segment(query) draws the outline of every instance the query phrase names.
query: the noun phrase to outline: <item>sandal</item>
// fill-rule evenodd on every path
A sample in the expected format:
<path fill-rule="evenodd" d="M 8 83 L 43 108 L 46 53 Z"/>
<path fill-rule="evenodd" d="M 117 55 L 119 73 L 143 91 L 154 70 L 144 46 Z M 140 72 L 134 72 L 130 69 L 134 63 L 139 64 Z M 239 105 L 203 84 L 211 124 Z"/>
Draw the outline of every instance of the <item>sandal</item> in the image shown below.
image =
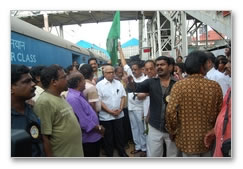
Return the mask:
<path fill-rule="evenodd" d="M 146 157 L 147 156 L 146 151 L 141 151 L 140 156 L 141 157 Z"/>
<path fill-rule="evenodd" d="M 134 154 L 141 152 L 141 150 L 134 150 L 129 153 Z"/>

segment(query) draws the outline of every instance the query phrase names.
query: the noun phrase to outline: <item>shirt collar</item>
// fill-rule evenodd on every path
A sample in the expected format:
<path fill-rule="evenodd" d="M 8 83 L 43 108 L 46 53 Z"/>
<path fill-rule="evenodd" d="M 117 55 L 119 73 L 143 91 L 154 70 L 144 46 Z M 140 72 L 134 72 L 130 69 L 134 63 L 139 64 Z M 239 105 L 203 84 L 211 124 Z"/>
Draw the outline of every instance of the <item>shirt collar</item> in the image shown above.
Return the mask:
<path fill-rule="evenodd" d="M 68 87 L 68 92 L 72 93 L 72 94 L 80 96 L 81 95 L 82 96 L 83 95 L 82 92 L 79 91 L 75 89 L 69 88 Z"/>
<path fill-rule="evenodd" d="M 97 85 L 95 84 L 91 81 L 92 80 L 87 79 L 85 79 L 86 83 L 89 83 L 93 85 Z"/>
<path fill-rule="evenodd" d="M 35 86 L 37 91 L 38 89 L 40 92 L 44 92 L 44 89 L 41 87 L 37 85 Z"/>
<path fill-rule="evenodd" d="M 170 81 L 175 81 L 173 82 L 179 81 L 177 80 L 172 76 L 170 76 Z M 160 80 L 159 76 L 157 76 L 155 77 L 149 79 L 153 79 Z"/>
<path fill-rule="evenodd" d="M 104 79 L 103 79 L 105 83 L 105 84 L 114 82 L 114 78 L 112 81 L 113 82 L 108 81 L 104 76 Z"/>
<path fill-rule="evenodd" d="M 188 76 L 190 78 L 203 78 L 205 77 L 201 74 L 193 74 Z"/>
<path fill-rule="evenodd" d="M 133 75 L 135 79 L 140 80 L 146 77 L 142 72 L 142 75 L 141 76 L 137 78 Z"/>
<path fill-rule="evenodd" d="M 26 103 L 25 102 L 25 106 L 24 115 L 28 114 L 31 109 L 31 105 L 30 105 Z M 21 114 L 15 110 L 15 109 L 11 107 L 11 114 L 14 115 L 23 115 Z"/>
<path fill-rule="evenodd" d="M 178 81 L 172 76 L 171 77 L 171 81 L 176 81 L 174 82 Z"/>
<path fill-rule="evenodd" d="M 207 76 L 209 74 L 213 74 L 216 70 L 213 66 L 207 73 Z"/>

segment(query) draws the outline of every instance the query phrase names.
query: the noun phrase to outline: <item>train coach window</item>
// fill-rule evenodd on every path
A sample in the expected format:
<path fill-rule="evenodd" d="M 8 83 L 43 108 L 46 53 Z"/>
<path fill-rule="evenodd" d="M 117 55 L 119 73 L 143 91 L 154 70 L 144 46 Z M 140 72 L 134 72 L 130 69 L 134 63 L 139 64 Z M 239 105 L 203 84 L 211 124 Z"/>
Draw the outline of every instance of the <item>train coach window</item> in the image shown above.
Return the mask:
<path fill-rule="evenodd" d="M 82 58 L 82 62 L 85 63 L 86 61 L 86 57 L 84 55 Z"/>
<path fill-rule="evenodd" d="M 75 60 L 76 61 L 79 63 L 79 55 L 73 54 L 72 55 L 72 64 Z"/>

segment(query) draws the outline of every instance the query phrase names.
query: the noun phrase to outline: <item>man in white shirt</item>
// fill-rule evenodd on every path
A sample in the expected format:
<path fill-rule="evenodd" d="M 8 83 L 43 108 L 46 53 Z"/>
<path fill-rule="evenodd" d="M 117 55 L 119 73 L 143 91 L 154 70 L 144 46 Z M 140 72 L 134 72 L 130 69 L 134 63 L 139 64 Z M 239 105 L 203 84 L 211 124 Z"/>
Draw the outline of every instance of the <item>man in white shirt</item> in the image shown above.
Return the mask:
<path fill-rule="evenodd" d="M 134 92 L 132 93 L 128 93 L 128 107 L 129 115 L 131 126 L 133 138 L 135 145 L 135 150 L 131 152 L 131 154 L 135 154 L 142 151 L 142 153 L 140 153 L 140 156 L 146 156 L 146 150 L 147 152 L 146 145 L 146 137 L 144 131 L 145 131 L 144 126 L 143 120 L 144 114 L 144 106 L 142 106 L 146 103 L 147 105 L 148 103 L 149 98 L 145 96 L 143 99 L 139 96 L 140 94 Z M 123 52 L 119 43 L 118 48 L 120 55 L 121 63 L 124 69 L 128 76 L 132 76 L 135 82 L 140 83 L 138 82 L 143 82 L 143 81 L 148 78 L 142 73 L 142 66 L 137 62 L 133 62 L 131 66 L 131 68 L 127 65 Z"/>
<path fill-rule="evenodd" d="M 125 151 L 124 146 L 124 142 L 123 123 L 122 118 L 124 117 L 123 108 L 124 106 L 126 93 L 124 88 L 120 81 L 114 79 L 114 68 L 111 66 L 106 66 L 104 69 L 104 79 L 101 81 L 96 85 L 101 102 L 102 109 L 99 114 L 99 116 L 100 124 L 104 126 L 105 130 L 104 139 L 104 148 L 105 152 L 108 157 L 112 157 L 113 155 L 113 139 L 115 139 L 116 146 L 118 150 L 118 154 L 122 157 L 128 157 L 128 156 Z"/>
<path fill-rule="evenodd" d="M 223 93 L 223 97 L 225 95 L 228 88 L 227 80 L 223 73 L 220 72 L 214 68 L 215 61 L 216 59 L 213 53 L 209 52 L 206 52 L 206 53 L 208 57 L 208 69 L 210 71 L 208 71 L 206 76 L 209 80 L 213 80 L 217 82 L 218 82 L 221 87 Z"/>

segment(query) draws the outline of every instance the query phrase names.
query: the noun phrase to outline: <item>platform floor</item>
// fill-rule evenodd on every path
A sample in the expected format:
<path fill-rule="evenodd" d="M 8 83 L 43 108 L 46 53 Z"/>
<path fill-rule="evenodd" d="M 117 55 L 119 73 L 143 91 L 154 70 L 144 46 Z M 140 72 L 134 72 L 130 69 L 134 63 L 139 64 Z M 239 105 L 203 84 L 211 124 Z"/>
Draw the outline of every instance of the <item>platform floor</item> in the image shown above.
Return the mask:
<path fill-rule="evenodd" d="M 142 158 L 144 157 L 140 157 L 141 152 L 135 154 L 131 154 L 131 151 L 134 151 L 135 147 L 134 143 L 133 142 L 129 142 L 127 146 L 126 145 L 125 150 L 129 157 L 137 157 Z M 115 148 L 114 150 L 113 157 L 120 157 L 118 154 L 118 152 Z M 103 150 L 101 150 L 100 158 L 101 157 L 106 157 Z M 108 158 L 113 158 L 111 157 L 110 157 Z M 121 158 L 123 158 L 122 156 Z"/>

